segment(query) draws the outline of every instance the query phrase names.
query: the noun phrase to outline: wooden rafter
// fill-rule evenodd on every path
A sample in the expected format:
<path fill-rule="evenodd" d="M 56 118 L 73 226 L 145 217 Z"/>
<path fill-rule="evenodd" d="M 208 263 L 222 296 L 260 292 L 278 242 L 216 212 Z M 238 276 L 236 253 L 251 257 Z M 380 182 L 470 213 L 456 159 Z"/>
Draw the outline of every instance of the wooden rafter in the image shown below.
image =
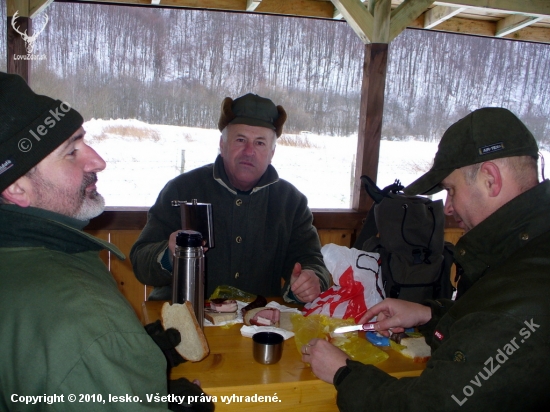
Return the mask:
<path fill-rule="evenodd" d="M 360 0 L 330 0 L 336 8 L 344 17 L 348 23 L 364 43 L 366 44 L 370 43 L 373 36 L 374 19 L 372 15 L 363 4 Z"/>
<path fill-rule="evenodd" d="M 247 0 L 246 9 L 247 11 L 251 12 L 255 10 L 258 6 L 260 3 L 260 1 L 251 0 Z"/>
<path fill-rule="evenodd" d="M 467 9 L 467 7 L 455 7 L 441 6 L 437 6 L 425 12 L 424 19 L 424 29 L 430 29 L 435 27 L 458 14 Z"/>
<path fill-rule="evenodd" d="M 396 37 L 407 27 L 423 13 L 425 12 L 426 8 L 433 4 L 434 0 L 405 0 L 401 5 L 392 12 L 389 40 L 390 41 Z"/>
<path fill-rule="evenodd" d="M 511 15 L 497 22 L 495 37 L 503 37 L 524 28 L 537 22 L 543 19 L 540 17 L 528 16 L 520 15 Z"/>
<path fill-rule="evenodd" d="M 437 1 L 433 3 L 437 5 L 467 7 L 480 8 L 489 13 L 493 12 L 500 13 L 521 13 L 538 17 L 549 18 L 550 16 L 550 1 L 546 0 L 446 0 L 444 1 Z"/>
<path fill-rule="evenodd" d="M 12 16 L 17 10 L 19 16 L 33 18 L 43 12 L 54 0 L 7 0 L 7 15 Z"/>

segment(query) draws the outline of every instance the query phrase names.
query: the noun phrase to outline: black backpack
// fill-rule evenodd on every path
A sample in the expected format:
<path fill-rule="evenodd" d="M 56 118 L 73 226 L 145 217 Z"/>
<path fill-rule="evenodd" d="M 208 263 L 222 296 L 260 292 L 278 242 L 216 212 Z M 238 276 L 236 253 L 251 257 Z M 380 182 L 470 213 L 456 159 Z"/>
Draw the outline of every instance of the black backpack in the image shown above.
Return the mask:
<path fill-rule="evenodd" d="M 393 184 L 381 190 L 368 176 L 362 176 L 361 180 L 370 196 L 375 202 L 353 247 L 364 251 L 380 253 L 382 276 L 386 296 L 419 303 L 426 299 L 452 298 L 453 288 L 450 281 L 450 272 L 453 261 L 452 244 L 444 241 L 444 206 L 442 200 L 434 201 L 425 197 L 404 195 L 402 191 L 403 187 L 398 180 Z"/>

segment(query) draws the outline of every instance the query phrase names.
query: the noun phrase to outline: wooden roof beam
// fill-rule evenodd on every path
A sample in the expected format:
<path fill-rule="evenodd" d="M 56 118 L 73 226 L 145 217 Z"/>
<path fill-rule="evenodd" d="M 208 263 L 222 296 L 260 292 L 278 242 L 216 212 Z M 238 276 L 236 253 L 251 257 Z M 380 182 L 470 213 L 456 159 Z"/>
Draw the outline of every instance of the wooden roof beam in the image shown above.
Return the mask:
<path fill-rule="evenodd" d="M 35 17 L 44 11 L 53 1 L 54 0 L 29 0 L 29 13 L 30 13 L 29 17 L 33 18 Z"/>
<path fill-rule="evenodd" d="M 17 10 L 19 16 L 24 17 L 34 18 L 45 10 L 54 0 L 7 0 L 7 16 L 12 16 Z"/>
<path fill-rule="evenodd" d="M 260 3 L 260 1 L 248 0 L 247 0 L 246 9 L 247 11 L 251 12 L 255 10 L 258 6 Z"/>
<path fill-rule="evenodd" d="M 334 16 L 333 14 L 333 19 L 338 20 L 343 18 L 343 17 L 342 13 L 341 13 L 335 5 Z M 368 1 L 370 0 L 360 0 L 363 4 L 367 3 L 366 7 L 368 7 Z"/>
<path fill-rule="evenodd" d="M 374 18 L 360 0 L 331 0 L 334 6 L 342 15 L 351 27 L 365 44 L 370 43 L 373 36 Z"/>
<path fill-rule="evenodd" d="M 494 38 L 496 31 L 497 22 L 493 21 L 477 20 L 466 19 L 456 16 L 443 22 L 432 30 L 450 33 L 475 35 Z M 509 39 L 545 43 L 550 43 L 550 28 L 528 26 L 503 37 Z M 424 14 L 409 26 L 411 28 L 424 29 Z"/>
<path fill-rule="evenodd" d="M 514 32 L 524 28 L 537 22 L 543 19 L 541 17 L 537 17 L 521 15 L 511 15 L 497 22 L 495 37 L 503 37 Z"/>
<path fill-rule="evenodd" d="M 506 13 L 514 14 L 515 13 L 520 13 L 531 16 L 547 18 L 550 17 L 550 1 L 546 0 L 465 0 L 445 0 L 434 2 L 434 5 L 468 7 L 480 8 L 487 12 Z"/>
<path fill-rule="evenodd" d="M 372 39 L 372 43 L 380 43 L 389 44 L 390 40 L 391 14 L 391 0 L 371 0 L 369 4 L 369 10 L 371 10 L 374 17 L 374 21 Z"/>
<path fill-rule="evenodd" d="M 424 13 L 427 8 L 434 3 L 434 0 L 406 0 L 391 12 L 391 24 L 390 28 L 389 41 L 394 39 L 406 28 L 420 16 Z"/>
<path fill-rule="evenodd" d="M 437 6 L 425 12 L 424 19 L 424 29 L 430 29 L 438 25 L 444 21 L 449 19 L 467 9 L 467 7 L 455 7 L 441 6 Z"/>

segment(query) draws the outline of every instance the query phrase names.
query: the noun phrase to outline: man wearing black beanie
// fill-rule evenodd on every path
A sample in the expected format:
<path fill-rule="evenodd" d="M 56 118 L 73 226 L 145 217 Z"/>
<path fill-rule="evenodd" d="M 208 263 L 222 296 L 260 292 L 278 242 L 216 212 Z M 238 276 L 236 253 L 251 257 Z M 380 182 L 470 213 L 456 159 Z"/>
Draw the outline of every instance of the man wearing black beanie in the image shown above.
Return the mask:
<path fill-rule="evenodd" d="M 130 411 L 167 410 L 166 361 L 162 352 L 143 328 L 131 307 L 119 291 L 110 273 L 98 256 L 100 251 L 106 249 L 121 259 L 125 258 L 117 247 L 82 231 L 90 219 L 103 212 L 104 202 L 96 190 L 97 173 L 105 168 L 105 162 L 84 140 L 83 117 L 67 103 L 34 93 L 20 76 L 0 73 L 0 354 L 0 411 L 81 410 Z M 212 405 L 195 405 L 184 410 L 210 410 Z M 188 395 L 201 388 L 190 383 L 185 387 Z"/>

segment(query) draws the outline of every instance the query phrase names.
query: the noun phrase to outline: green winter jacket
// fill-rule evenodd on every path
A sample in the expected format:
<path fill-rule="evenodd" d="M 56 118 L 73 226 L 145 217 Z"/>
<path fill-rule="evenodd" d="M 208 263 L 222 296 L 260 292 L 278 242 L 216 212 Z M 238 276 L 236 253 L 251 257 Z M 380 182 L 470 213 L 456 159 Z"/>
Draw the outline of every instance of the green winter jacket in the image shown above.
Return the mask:
<path fill-rule="evenodd" d="M 0 205 L 0 411 L 142 411 L 167 410 L 167 403 L 147 403 L 146 394 L 167 395 L 166 360 L 160 350 L 144 330 L 131 307 L 118 290 L 116 283 L 98 255 L 100 250 L 106 249 L 121 259 L 125 257 L 115 246 L 87 234 L 81 230 L 85 222 L 36 208 L 22 208 L 12 205 Z M 24 396 L 51 396 L 55 394 L 62 396 L 63 401 L 49 404 L 43 398 L 34 404 L 25 402 Z M 138 396 L 143 402 L 109 402 L 109 396 Z M 68 395 L 76 395 L 76 402 L 70 402 Z M 81 396 L 94 395 L 95 402 Z"/>
<path fill-rule="evenodd" d="M 225 172 L 222 159 L 219 155 L 214 164 L 204 166 L 181 175 L 168 182 L 149 211 L 147 224 L 132 249 L 130 255 L 136 277 L 144 284 L 156 286 L 149 299 L 171 299 L 171 267 L 165 254 L 170 234 L 181 228 L 180 208 L 171 206 L 172 200 L 189 201 L 195 199 L 200 203 L 212 203 L 215 247 L 206 252 L 206 292 L 208 297 L 218 285 L 230 285 L 251 293 L 266 296 L 278 296 L 282 294 L 281 279 L 286 282 L 285 291 L 295 262 L 300 262 L 303 269 L 312 269 L 320 279 L 322 291 L 328 287 L 330 276 L 323 262 L 318 234 L 312 223 L 313 218 L 305 196 L 289 183 L 278 178 L 276 170 L 270 165 L 256 186 L 250 193 L 242 193 L 232 187 Z"/>
<path fill-rule="evenodd" d="M 396 379 L 372 366 L 348 361 L 348 369 L 341 368 L 335 376 L 338 407 L 343 411 L 528 411 L 547 410 L 550 392 L 550 181 L 545 181 L 506 204 L 462 237 L 456 245 L 455 257 L 464 271 L 459 283 L 465 291 L 455 302 L 445 300 L 428 302 L 432 309 L 432 320 L 421 328 L 432 348 L 432 357 L 420 377 Z"/>

